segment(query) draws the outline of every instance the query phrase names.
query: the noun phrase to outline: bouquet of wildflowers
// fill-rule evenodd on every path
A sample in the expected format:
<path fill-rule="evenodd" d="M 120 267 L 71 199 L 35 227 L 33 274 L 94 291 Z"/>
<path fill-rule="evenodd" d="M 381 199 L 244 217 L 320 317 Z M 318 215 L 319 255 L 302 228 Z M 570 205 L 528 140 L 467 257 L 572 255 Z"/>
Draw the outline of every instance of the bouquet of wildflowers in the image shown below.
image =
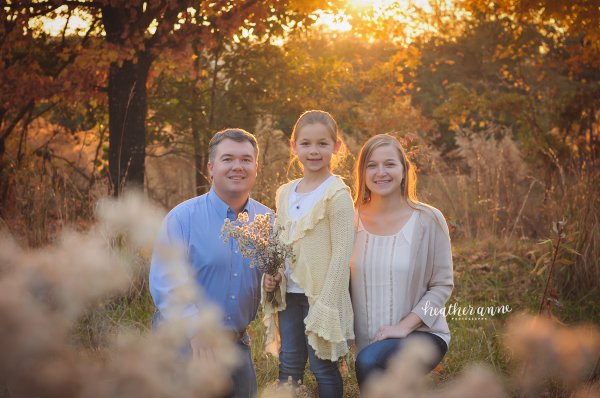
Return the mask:
<path fill-rule="evenodd" d="M 295 257 L 291 245 L 284 244 L 279 238 L 280 234 L 283 229 L 279 226 L 274 226 L 274 217 L 270 212 L 263 215 L 256 215 L 253 222 L 248 223 L 249 218 L 246 212 L 241 212 L 235 222 L 225 218 L 220 238 L 227 244 L 230 238 L 237 240 L 239 250 L 244 258 L 252 258 L 250 268 L 256 267 L 260 270 L 270 275 L 275 276 L 280 269 L 285 267 L 285 260 L 295 261 Z M 267 301 L 275 309 L 279 307 L 281 303 L 277 299 L 277 293 L 280 288 L 278 285 L 272 292 L 267 293 Z"/>

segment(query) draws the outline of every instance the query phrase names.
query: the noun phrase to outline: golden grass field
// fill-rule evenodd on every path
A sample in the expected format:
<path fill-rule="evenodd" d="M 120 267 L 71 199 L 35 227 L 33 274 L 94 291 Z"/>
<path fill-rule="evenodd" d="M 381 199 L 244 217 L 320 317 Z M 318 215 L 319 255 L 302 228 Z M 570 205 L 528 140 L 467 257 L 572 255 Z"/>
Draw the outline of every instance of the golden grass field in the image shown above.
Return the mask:
<path fill-rule="evenodd" d="M 390 378 L 379 381 L 386 392 L 374 396 L 516 396 L 520 391 L 538 397 L 599 397 L 598 373 L 600 309 L 600 172 L 594 163 L 559 167 L 550 191 L 509 146 L 491 151 L 486 141 L 465 143 L 462 151 L 501 155 L 471 157 L 470 174 L 461 174 L 442 158 L 420 165 L 419 196 L 442 211 L 451 227 L 455 287 L 448 304 L 478 307 L 509 305 L 513 312 L 480 320 L 459 320 L 448 317 L 452 337 L 449 349 L 440 366 L 425 379 L 425 384 L 413 390 L 401 376 L 404 369 L 400 364 Z M 98 214 L 99 197 L 77 195 L 66 171 L 58 169 L 46 174 L 32 166 L 22 174 L 14 212 L 2 219 L 3 234 L 12 236 L 14 244 L 2 243 L 0 282 L 0 311 L 5 327 L 1 327 L 5 340 L 0 349 L 7 351 L 0 358 L 0 397 L 29 396 L 15 387 L 24 379 L 33 392 L 45 391 L 47 396 L 76 396 L 89 382 L 98 397 L 107 393 L 95 384 L 112 387 L 112 396 L 134 396 L 133 390 L 152 396 L 206 396 L 212 389 L 193 384 L 162 389 L 157 387 L 160 370 L 152 364 L 150 326 L 154 305 L 147 286 L 154 230 L 166 211 L 140 202 L 136 205 L 112 204 L 123 213 Z M 532 273 L 540 256 L 553 247 L 539 244 L 541 238 L 555 236 L 551 222 L 565 220 L 571 247 L 577 254 L 561 251 L 553 273 L 555 293 L 561 309 L 552 304 L 553 320 L 547 325 L 517 318 L 517 314 L 537 315 L 549 270 Z M 264 353 L 265 331 L 260 312 L 249 329 L 260 392 L 277 378 L 277 359 Z M 339 360 L 347 397 L 359 397 L 352 356 Z M 110 276 L 98 272 L 102 258 L 113 261 L 126 272 L 114 283 Z M 258 182 L 265 198 L 277 187 L 267 170 Z M 309 392 L 317 397 L 316 383 L 307 366 L 305 383 Z M 208 384 L 215 373 L 200 367 L 197 379 Z M 48 352 L 35 341 L 51 335 L 53 349 Z M 350 180 L 351 161 L 340 172 Z M 60 233 L 68 230 L 75 235 L 65 242 Z M 124 333 L 130 341 L 124 346 L 119 341 Z M 48 334 L 36 330 L 46 324 Z M 65 390 L 57 385 L 71 385 Z"/>

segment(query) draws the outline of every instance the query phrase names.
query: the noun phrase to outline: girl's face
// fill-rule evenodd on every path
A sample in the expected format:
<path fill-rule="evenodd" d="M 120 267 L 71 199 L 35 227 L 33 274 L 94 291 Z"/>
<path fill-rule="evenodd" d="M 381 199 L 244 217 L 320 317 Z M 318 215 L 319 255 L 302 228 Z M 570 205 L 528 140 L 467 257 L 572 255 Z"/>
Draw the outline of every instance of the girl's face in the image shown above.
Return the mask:
<path fill-rule="evenodd" d="M 365 181 L 367 188 L 371 191 L 371 195 L 377 195 L 381 196 L 396 195 L 401 196 L 401 183 L 405 176 L 404 167 L 400 161 L 398 151 L 390 145 L 382 145 L 374 150 L 366 165 L 365 176 Z"/>
<path fill-rule="evenodd" d="M 295 153 L 304 167 L 305 171 L 316 172 L 329 165 L 333 154 L 337 154 L 341 145 L 341 141 L 334 141 L 326 126 L 319 124 L 312 124 L 302 127 L 297 133 L 296 141 L 292 141 L 292 146 Z"/>

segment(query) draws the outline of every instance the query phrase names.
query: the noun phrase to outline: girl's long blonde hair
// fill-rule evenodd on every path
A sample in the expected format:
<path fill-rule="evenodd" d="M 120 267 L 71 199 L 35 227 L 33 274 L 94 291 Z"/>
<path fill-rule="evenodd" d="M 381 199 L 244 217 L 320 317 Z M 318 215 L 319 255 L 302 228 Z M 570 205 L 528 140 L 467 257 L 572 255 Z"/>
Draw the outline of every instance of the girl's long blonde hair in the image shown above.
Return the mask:
<path fill-rule="evenodd" d="M 332 173 L 344 158 L 346 154 L 346 147 L 341 137 L 335 120 L 332 115 L 325 111 L 317 110 L 309 110 L 311 111 L 306 111 L 300 116 L 295 125 L 290 140 L 296 142 L 299 134 L 302 128 L 308 125 L 320 124 L 326 127 L 334 143 L 341 142 L 341 146 L 337 154 L 333 154 L 329 167 Z M 290 144 L 290 167 L 297 158 Z M 303 170 L 303 166 L 298 162 L 301 169 Z"/>
<path fill-rule="evenodd" d="M 416 192 L 417 178 L 415 170 L 415 166 L 410 163 L 400 142 L 393 136 L 386 134 L 382 134 L 371 137 L 361 149 L 355 168 L 355 190 L 354 205 L 357 210 L 361 205 L 370 200 L 371 192 L 366 185 L 365 177 L 367 163 L 375 149 L 388 144 L 397 150 L 400 162 L 402 164 L 405 174 L 404 178 L 401 184 L 401 197 L 406 200 L 410 207 L 415 208 L 420 202 L 417 198 Z"/>

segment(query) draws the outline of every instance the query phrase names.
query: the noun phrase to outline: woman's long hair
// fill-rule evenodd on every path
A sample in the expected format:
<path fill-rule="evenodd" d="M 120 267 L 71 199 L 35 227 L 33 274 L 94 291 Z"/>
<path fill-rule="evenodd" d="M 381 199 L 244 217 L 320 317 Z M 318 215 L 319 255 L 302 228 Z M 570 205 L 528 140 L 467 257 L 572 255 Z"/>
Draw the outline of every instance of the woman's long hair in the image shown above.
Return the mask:
<path fill-rule="evenodd" d="M 382 134 L 371 137 L 361 149 L 355 169 L 355 190 L 354 205 L 357 210 L 361 205 L 370 200 L 371 192 L 368 188 L 365 179 L 367 163 L 375 149 L 388 144 L 397 150 L 398 156 L 404 170 L 404 178 L 401 184 L 401 198 L 405 200 L 410 207 L 415 208 L 420 202 L 417 198 L 416 192 L 417 178 L 415 171 L 415 166 L 410 163 L 400 142 L 393 136 L 386 134 Z"/>

